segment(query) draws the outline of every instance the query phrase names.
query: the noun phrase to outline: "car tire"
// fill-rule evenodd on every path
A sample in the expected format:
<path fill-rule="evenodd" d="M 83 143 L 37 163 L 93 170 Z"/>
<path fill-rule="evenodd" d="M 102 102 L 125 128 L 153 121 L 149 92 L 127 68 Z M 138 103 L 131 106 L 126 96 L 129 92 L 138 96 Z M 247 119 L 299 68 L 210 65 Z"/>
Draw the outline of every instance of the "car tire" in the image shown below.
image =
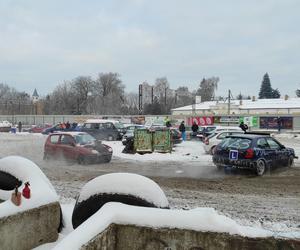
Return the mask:
<path fill-rule="evenodd" d="M 218 171 L 223 171 L 224 169 L 225 168 L 221 165 L 216 165 Z"/>
<path fill-rule="evenodd" d="M 288 167 L 292 167 L 294 164 L 294 156 L 292 155 L 290 155 L 288 161 Z"/>
<path fill-rule="evenodd" d="M 266 163 L 263 159 L 259 159 L 257 162 L 256 169 L 256 173 L 258 176 L 262 176 L 266 171 L 267 167 Z"/>
<path fill-rule="evenodd" d="M 43 159 L 44 160 L 46 161 L 50 159 L 49 154 L 45 153 L 44 152 Z"/>
<path fill-rule="evenodd" d="M 110 135 L 107 137 L 108 142 L 109 141 L 114 141 L 115 140 L 114 136 Z"/>
<path fill-rule="evenodd" d="M 86 165 L 87 163 L 86 158 L 83 156 L 79 156 L 77 161 L 78 163 L 78 164 L 82 165 Z"/>
<path fill-rule="evenodd" d="M 210 154 L 213 155 L 215 152 L 216 146 L 213 146 L 210 150 Z"/>

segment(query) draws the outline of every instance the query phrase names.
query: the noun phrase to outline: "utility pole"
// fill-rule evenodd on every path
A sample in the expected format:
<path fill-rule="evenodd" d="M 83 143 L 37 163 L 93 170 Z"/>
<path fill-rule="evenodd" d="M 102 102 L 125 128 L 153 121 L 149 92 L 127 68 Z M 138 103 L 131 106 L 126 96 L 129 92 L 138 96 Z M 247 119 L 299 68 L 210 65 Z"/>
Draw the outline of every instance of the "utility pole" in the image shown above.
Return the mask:
<path fill-rule="evenodd" d="M 228 115 L 230 115 L 230 111 L 231 99 L 231 90 L 228 90 Z"/>
<path fill-rule="evenodd" d="M 143 103 L 142 100 L 143 102 L 142 97 L 143 93 L 142 92 L 142 87 L 143 87 L 141 83 L 139 86 L 139 113 L 142 114 L 142 109 L 143 109 L 142 105 L 143 107 Z"/>

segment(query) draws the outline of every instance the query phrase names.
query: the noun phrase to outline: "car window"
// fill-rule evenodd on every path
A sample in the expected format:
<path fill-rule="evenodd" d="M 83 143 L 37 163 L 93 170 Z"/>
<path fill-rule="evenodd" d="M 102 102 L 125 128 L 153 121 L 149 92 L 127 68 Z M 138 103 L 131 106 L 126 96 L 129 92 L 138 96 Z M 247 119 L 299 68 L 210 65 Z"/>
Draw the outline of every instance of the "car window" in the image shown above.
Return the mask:
<path fill-rule="evenodd" d="M 217 139 L 223 139 L 230 134 L 228 133 L 230 132 L 223 132 L 225 133 L 220 133 L 217 137 Z"/>
<path fill-rule="evenodd" d="M 113 129 L 114 127 L 115 126 L 111 123 L 104 123 L 103 126 L 105 129 Z"/>
<path fill-rule="evenodd" d="M 281 147 L 278 143 L 271 138 L 267 138 L 267 141 L 270 148 L 276 150 L 280 149 Z"/>
<path fill-rule="evenodd" d="M 57 144 L 59 140 L 59 137 L 61 136 L 57 135 L 52 135 L 50 138 L 50 142 L 53 144 Z"/>
<path fill-rule="evenodd" d="M 219 144 L 221 148 L 225 149 L 229 148 L 240 149 L 247 149 L 251 146 L 252 140 L 247 138 L 229 137 L 230 138 L 226 138 Z"/>
<path fill-rule="evenodd" d="M 92 127 L 92 124 L 90 123 L 85 123 L 83 127 L 89 129 L 93 128 Z"/>
<path fill-rule="evenodd" d="M 257 141 L 257 147 L 263 149 L 269 149 L 270 148 L 268 143 L 267 142 L 265 138 L 259 138 Z"/>
<path fill-rule="evenodd" d="M 61 138 L 61 144 L 70 145 L 75 142 L 74 141 L 74 140 L 71 136 L 67 135 L 62 135 Z"/>
<path fill-rule="evenodd" d="M 100 128 L 100 124 L 98 123 L 92 123 L 91 126 L 92 129 L 99 129 Z"/>
<path fill-rule="evenodd" d="M 88 144 L 89 144 L 93 143 L 96 139 L 90 135 L 88 134 L 78 134 L 80 135 L 76 135 L 75 138 L 76 143 L 83 145 Z"/>

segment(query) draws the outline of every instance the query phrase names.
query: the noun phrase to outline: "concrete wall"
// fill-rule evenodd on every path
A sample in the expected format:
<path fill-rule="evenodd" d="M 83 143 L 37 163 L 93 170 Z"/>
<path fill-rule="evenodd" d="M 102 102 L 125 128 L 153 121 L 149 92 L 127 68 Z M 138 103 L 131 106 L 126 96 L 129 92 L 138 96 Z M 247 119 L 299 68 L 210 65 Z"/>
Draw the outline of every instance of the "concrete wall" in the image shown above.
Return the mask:
<path fill-rule="evenodd" d="M 58 228 L 60 224 L 60 206 L 58 202 L 57 202 L 46 205 L 9 216 L 0 218 L 0 249 L 15 250 L 28 250 L 43 244 L 56 241 L 58 237 Z"/>
<path fill-rule="evenodd" d="M 239 250 L 243 249 L 250 250 L 287 250 L 300 249 L 300 240 L 277 239 L 273 238 L 250 238 L 222 233 L 206 232 L 199 232 L 190 230 L 172 229 L 156 229 L 144 227 L 121 225 L 115 225 L 113 224 L 105 231 L 94 238 L 81 248 L 81 250 L 95 250 L 99 249 L 112 250 L 205 250 Z"/>

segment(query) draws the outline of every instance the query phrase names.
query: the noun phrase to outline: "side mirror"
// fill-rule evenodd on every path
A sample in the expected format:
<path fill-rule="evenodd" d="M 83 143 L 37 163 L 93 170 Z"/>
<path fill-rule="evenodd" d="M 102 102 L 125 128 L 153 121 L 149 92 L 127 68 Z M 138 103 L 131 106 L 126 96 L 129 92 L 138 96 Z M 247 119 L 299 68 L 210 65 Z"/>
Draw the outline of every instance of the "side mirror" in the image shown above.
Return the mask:
<path fill-rule="evenodd" d="M 71 142 L 70 144 L 73 148 L 74 146 L 75 148 L 76 144 L 75 142 Z"/>
<path fill-rule="evenodd" d="M 280 145 L 281 149 L 285 149 L 285 146 L 284 145 Z"/>

